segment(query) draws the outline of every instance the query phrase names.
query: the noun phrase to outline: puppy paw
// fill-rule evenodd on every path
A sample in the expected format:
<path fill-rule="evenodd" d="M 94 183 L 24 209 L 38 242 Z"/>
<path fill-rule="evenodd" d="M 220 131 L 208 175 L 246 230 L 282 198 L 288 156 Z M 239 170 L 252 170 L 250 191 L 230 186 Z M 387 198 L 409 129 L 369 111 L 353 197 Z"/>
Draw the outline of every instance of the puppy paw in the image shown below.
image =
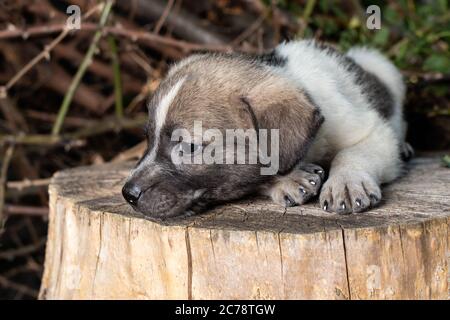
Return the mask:
<path fill-rule="evenodd" d="M 404 142 L 401 147 L 401 157 L 403 161 L 409 161 L 414 155 L 414 150 L 410 144 L 406 142 Z"/>
<path fill-rule="evenodd" d="M 296 170 L 301 170 L 311 174 L 317 175 L 320 177 L 321 181 L 324 181 L 325 177 L 325 172 L 323 168 L 317 165 L 310 163 L 300 163 L 297 167 L 298 169 Z"/>
<path fill-rule="evenodd" d="M 339 174 L 331 175 L 325 183 L 320 194 L 320 204 L 323 210 L 330 212 L 335 212 L 341 214 L 357 213 L 365 211 L 377 205 L 381 199 L 381 191 L 379 186 L 373 178 L 367 174 L 363 173 L 347 173 L 345 174 Z"/>
<path fill-rule="evenodd" d="M 324 171 L 321 167 L 311 164 L 303 164 L 295 168 L 292 172 L 285 176 L 280 176 L 269 190 L 269 194 L 273 201 L 276 203 L 286 207 L 290 207 L 303 204 L 318 194 L 323 182 L 324 176 L 325 176 Z"/>

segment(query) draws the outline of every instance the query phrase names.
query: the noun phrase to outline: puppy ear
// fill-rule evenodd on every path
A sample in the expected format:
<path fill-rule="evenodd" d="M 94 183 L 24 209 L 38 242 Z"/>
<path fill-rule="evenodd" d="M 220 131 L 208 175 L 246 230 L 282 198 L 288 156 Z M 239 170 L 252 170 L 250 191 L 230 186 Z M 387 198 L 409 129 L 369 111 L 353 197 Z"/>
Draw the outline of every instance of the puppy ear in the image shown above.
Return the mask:
<path fill-rule="evenodd" d="M 247 105 L 251 112 L 255 128 L 260 129 L 279 129 L 279 172 L 282 174 L 290 170 L 305 156 L 310 145 L 317 132 L 324 120 L 319 110 L 305 92 L 289 83 L 285 79 L 281 79 L 277 77 L 270 77 L 257 85 L 241 100 Z"/>

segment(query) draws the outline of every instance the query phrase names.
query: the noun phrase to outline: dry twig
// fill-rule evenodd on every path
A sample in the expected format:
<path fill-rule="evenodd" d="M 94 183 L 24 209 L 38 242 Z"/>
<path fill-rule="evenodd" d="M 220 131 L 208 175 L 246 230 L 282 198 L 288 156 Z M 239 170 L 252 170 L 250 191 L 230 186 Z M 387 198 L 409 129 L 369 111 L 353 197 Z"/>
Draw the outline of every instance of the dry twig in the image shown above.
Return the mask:
<path fill-rule="evenodd" d="M 156 24 L 153 30 L 153 33 L 158 34 L 166 21 L 167 18 L 172 8 L 175 1 L 173 0 L 169 0 L 160 18 Z"/>
<path fill-rule="evenodd" d="M 4 216 L 4 211 L 3 209 L 4 205 L 5 191 L 5 187 L 7 179 L 8 168 L 14 152 L 14 148 L 15 148 L 14 144 L 10 144 L 7 148 L 5 154 L 3 158 L 3 160 L 0 173 L 0 234 L 2 233 L 6 220 Z"/>
<path fill-rule="evenodd" d="M 51 180 L 50 178 L 45 178 L 47 179 L 38 179 L 32 180 L 26 179 L 19 181 L 8 181 L 7 184 L 7 188 L 10 189 L 16 189 L 20 191 L 29 188 L 41 187 L 45 187 L 48 186 Z"/>
<path fill-rule="evenodd" d="M 52 132 L 53 135 L 58 135 L 60 131 L 65 117 L 68 111 L 71 102 L 75 92 L 87 68 L 91 61 L 95 51 L 98 43 L 102 35 L 102 28 L 105 26 L 113 4 L 113 0 L 107 0 L 103 8 L 98 27 L 99 28 L 96 32 L 90 46 L 73 79 L 70 86 L 67 91 L 65 95 L 59 111 L 58 116 L 53 127 Z"/>
<path fill-rule="evenodd" d="M 66 24 L 63 24 L 62 31 L 50 44 L 45 47 L 43 51 L 36 56 L 28 63 L 12 78 L 3 86 L 0 87 L 0 98 L 7 97 L 7 91 L 18 81 L 31 69 L 40 61 L 45 58 L 49 59 L 51 50 L 67 36 L 71 30 Z M 13 34 L 19 30 L 7 30 L 0 32 L 0 38 L 2 38 L 2 33 L 5 38 L 9 38 L 9 35 Z M 84 15 L 84 19 L 88 18 L 91 15 L 101 7 L 97 6 L 90 10 Z M 22 31 L 18 34 L 25 39 L 28 38 L 29 34 L 27 31 Z"/>
<path fill-rule="evenodd" d="M 125 129 L 137 128 L 141 126 L 145 123 L 147 116 L 143 115 L 139 115 L 133 118 L 125 118 L 119 119 L 114 116 L 106 118 L 83 128 L 75 132 L 62 135 L 32 134 L 27 135 L 23 134 L 15 135 L 0 135 L 0 146 L 10 143 L 29 145 L 51 146 L 62 145 L 69 147 L 77 146 L 81 146 L 85 143 L 82 139 L 112 131 L 118 132 Z"/>
<path fill-rule="evenodd" d="M 41 238 L 35 243 L 29 245 L 23 246 L 19 248 L 6 251 L 0 252 L 0 260 L 11 260 L 18 257 L 30 254 L 31 253 L 36 251 L 42 247 L 46 243 L 46 239 L 45 238 Z"/>
<path fill-rule="evenodd" d="M 33 297 L 37 297 L 38 295 L 38 291 L 34 289 L 32 289 L 25 285 L 17 283 L 6 278 L 0 275 L 0 286 L 4 287 L 5 288 L 11 288 L 25 295 L 27 295 Z"/>
<path fill-rule="evenodd" d="M 137 41 L 145 43 L 149 42 L 153 42 L 153 44 L 166 45 L 180 49 L 186 53 L 194 51 L 211 51 L 224 52 L 239 51 L 252 53 L 258 51 L 254 48 L 241 48 L 243 47 L 234 48 L 230 45 L 206 43 L 204 44 L 190 42 L 169 37 L 165 37 L 137 29 L 127 29 L 120 26 L 108 26 L 103 29 L 105 33 L 108 33 L 128 38 L 133 41 Z M 31 27 L 29 30 L 30 34 L 50 34 L 64 29 L 65 24 L 54 24 L 56 25 L 41 27 L 43 26 L 33 27 L 38 29 L 31 32 Z M 82 23 L 80 31 L 93 31 L 97 30 L 97 24 L 89 23 Z M 9 33 L 6 34 L 0 31 L 0 39 L 8 37 L 20 36 L 21 32 Z"/>

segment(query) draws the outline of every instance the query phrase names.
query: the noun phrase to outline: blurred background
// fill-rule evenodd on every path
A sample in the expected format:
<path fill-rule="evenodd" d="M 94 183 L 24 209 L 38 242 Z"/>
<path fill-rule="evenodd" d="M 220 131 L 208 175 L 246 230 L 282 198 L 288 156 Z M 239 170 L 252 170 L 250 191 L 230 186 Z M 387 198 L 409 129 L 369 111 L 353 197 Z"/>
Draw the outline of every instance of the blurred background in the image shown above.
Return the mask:
<path fill-rule="evenodd" d="M 155 90 L 171 63 L 197 51 L 211 50 L 262 53 L 284 40 L 299 38 L 314 38 L 329 42 L 344 50 L 356 44 L 377 47 L 401 68 L 408 86 L 405 110 L 409 124 L 408 141 L 419 151 L 441 151 L 450 149 L 450 58 L 449 51 L 450 29 L 450 13 L 446 0 L 401 1 L 249 0 L 124 0 L 108 1 L 74 0 L 0 0 L 0 291 L 0 299 L 33 299 L 37 297 L 43 266 L 47 226 L 48 202 L 47 188 L 50 178 L 56 171 L 77 166 L 135 159 L 144 149 L 142 128 L 146 118 L 145 100 Z M 381 7 L 381 29 L 367 29 L 367 7 L 373 3 Z M 77 25 L 77 8 L 69 5 L 78 5 L 81 23 Z M 443 165 L 449 166 L 449 157 L 443 157 Z M 76 30 L 68 30 L 67 25 L 73 26 Z"/>

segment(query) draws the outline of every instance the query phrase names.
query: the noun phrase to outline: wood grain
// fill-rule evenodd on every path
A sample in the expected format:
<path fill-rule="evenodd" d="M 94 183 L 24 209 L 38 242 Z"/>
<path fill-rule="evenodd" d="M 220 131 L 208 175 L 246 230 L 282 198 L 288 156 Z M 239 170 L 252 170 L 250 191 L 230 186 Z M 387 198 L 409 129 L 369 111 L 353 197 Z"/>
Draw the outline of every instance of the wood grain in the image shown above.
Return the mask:
<path fill-rule="evenodd" d="M 441 166 L 438 157 L 415 158 L 409 165 L 407 174 L 396 182 L 383 188 L 384 200 L 380 207 L 363 214 L 343 216 L 323 212 L 316 203 L 286 209 L 263 199 L 252 198 L 214 208 L 202 215 L 155 222 L 133 211 L 122 199 L 120 190 L 132 164 L 110 164 L 65 170 L 55 175 L 50 186 L 50 221 L 44 274 L 40 294 L 40 299 L 115 299 L 119 298 L 140 299 L 448 299 L 448 269 L 450 210 L 450 170 Z"/>

